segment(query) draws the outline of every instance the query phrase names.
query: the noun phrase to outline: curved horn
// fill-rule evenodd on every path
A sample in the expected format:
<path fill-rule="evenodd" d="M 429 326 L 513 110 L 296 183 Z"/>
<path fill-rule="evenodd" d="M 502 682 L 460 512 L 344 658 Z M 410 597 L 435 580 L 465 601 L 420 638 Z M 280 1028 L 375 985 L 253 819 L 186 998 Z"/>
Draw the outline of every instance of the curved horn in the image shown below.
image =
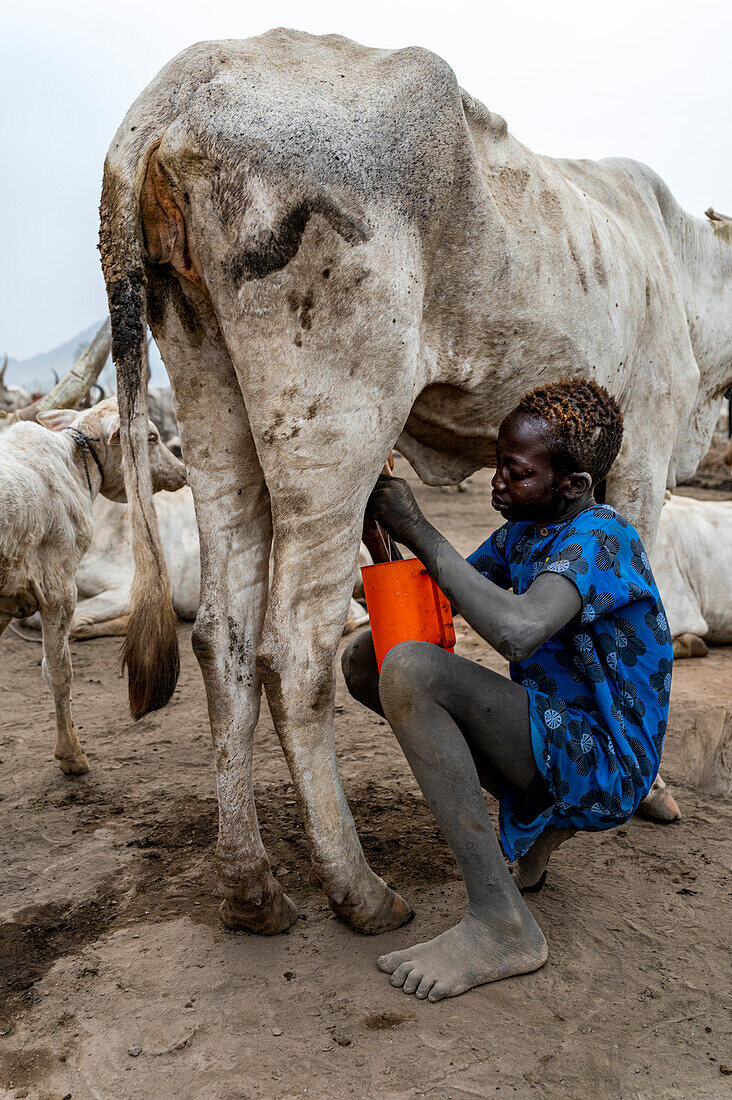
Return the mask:
<path fill-rule="evenodd" d="M 54 369 L 52 369 L 52 374 L 54 378 L 54 385 L 58 385 L 59 381 L 59 377 L 58 372 Z"/>
<path fill-rule="evenodd" d="M 104 387 L 97 382 L 93 385 L 92 389 L 98 391 L 99 396 L 95 397 L 92 402 L 92 404 L 97 404 L 106 399 L 106 393 Z"/>
<path fill-rule="evenodd" d="M 60 408 L 75 408 L 88 392 L 103 368 L 111 350 L 111 324 L 108 316 L 87 349 L 79 358 L 71 369 L 51 391 L 32 404 L 16 413 L 18 420 L 33 420 L 38 413 Z"/>
<path fill-rule="evenodd" d="M 8 364 L 8 357 L 6 353 L 2 367 L 0 370 L 0 387 L 4 387 L 5 384 L 4 379 L 5 374 Z"/>

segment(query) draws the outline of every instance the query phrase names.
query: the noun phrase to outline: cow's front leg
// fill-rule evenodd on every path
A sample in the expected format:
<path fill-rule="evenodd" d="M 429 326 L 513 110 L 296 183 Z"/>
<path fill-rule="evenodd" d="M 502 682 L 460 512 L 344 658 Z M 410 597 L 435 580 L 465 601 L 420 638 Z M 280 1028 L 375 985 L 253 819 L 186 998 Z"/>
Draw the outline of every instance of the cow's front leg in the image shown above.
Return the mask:
<path fill-rule="evenodd" d="M 61 605 L 43 608 L 41 612 L 43 635 L 43 676 L 53 694 L 57 728 L 54 755 L 65 775 L 80 775 L 89 771 L 89 765 L 72 722 L 71 703 L 72 665 L 68 641 L 69 626 L 74 609 L 76 591 L 70 591 Z"/>
<path fill-rule="evenodd" d="M 410 906 L 367 866 L 340 780 L 334 746 L 335 655 L 351 599 L 354 569 L 358 553 L 365 493 L 352 486 L 344 487 L 341 470 L 321 470 L 309 490 L 286 493 L 274 504 L 274 572 L 258 665 L 277 731 L 290 768 L 308 834 L 314 875 L 327 894 L 332 909 L 360 933 L 376 934 L 398 926 L 411 916 Z"/>

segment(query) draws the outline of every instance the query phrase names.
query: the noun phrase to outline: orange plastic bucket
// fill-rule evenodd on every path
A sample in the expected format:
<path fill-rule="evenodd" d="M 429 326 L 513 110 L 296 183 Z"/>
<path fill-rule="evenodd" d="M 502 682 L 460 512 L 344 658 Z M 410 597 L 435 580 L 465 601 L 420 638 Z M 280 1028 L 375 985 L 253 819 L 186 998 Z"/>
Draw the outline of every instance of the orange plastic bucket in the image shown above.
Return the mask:
<path fill-rule="evenodd" d="M 418 640 L 430 642 L 452 652 L 456 642 L 450 603 L 417 558 L 413 558 L 368 566 L 361 569 L 368 612 L 379 673 L 385 656 L 391 648 L 403 641 Z"/>

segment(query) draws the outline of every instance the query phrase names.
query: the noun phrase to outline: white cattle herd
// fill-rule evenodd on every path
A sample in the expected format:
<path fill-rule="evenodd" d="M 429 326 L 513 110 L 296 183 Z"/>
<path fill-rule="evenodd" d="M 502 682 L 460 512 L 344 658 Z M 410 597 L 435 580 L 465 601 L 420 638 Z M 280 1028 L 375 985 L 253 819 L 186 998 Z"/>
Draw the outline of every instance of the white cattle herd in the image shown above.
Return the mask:
<path fill-rule="evenodd" d="M 534 154 L 510 135 L 503 120 L 461 90 L 445 61 L 423 50 L 372 51 L 343 38 L 279 30 L 248 41 L 200 43 L 175 58 L 136 100 L 117 132 L 105 161 L 100 238 L 120 396 L 80 413 L 58 408 L 77 403 L 99 370 L 105 329 L 76 370 L 35 407 L 0 382 L 0 403 L 10 413 L 0 437 L 0 626 L 39 613 L 43 632 L 44 672 L 57 704 L 56 758 L 67 774 L 88 769 L 71 719 L 69 639 L 124 632 L 132 711 L 136 718 L 167 703 L 178 674 L 176 616 L 196 619 L 193 644 L 203 672 L 216 753 L 220 821 L 216 868 L 225 923 L 267 933 L 285 930 L 298 914 L 270 870 L 254 807 L 251 754 L 262 683 L 294 781 L 317 875 L 335 911 L 360 932 L 381 932 L 403 921 L 409 908 L 366 864 L 340 782 L 333 743 L 334 656 L 345 623 L 365 619 L 352 594 L 365 501 L 390 451 L 396 446 L 427 484 L 455 484 L 492 460 L 499 420 L 535 382 L 592 376 L 618 396 L 625 418 L 625 441 L 607 484 L 607 498 L 635 524 L 650 549 L 678 655 L 702 654 L 708 642 L 732 642 L 732 505 L 663 494 L 692 473 L 710 444 L 722 394 L 732 380 L 732 235 L 729 221 L 710 211 L 708 223 L 686 214 L 651 169 L 630 160 L 560 161 Z M 164 357 L 176 399 L 146 389 L 148 323 Z M 668 817 L 661 777 L 645 809 Z M 179 430 L 188 478 L 164 441 L 177 447 Z"/>

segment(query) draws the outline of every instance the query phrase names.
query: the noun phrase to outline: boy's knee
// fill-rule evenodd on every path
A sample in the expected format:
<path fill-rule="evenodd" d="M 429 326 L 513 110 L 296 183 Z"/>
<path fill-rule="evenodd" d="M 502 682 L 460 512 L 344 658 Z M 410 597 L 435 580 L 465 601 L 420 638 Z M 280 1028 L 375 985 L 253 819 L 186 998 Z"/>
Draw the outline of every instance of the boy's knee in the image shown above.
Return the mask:
<path fill-rule="evenodd" d="M 409 715 L 416 694 L 426 690 L 428 686 L 428 680 L 433 669 L 435 647 L 429 643 L 418 641 L 405 641 L 392 648 L 386 655 L 383 661 L 379 683 L 379 693 L 384 711 L 391 724 L 403 722 Z"/>
<path fill-rule="evenodd" d="M 344 650 L 341 660 L 341 667 L 348 690 L 352 697 L 361 702 L 369 698 L 371 692 L 376 690 L 378 675 L 370 632 L 366 631 L 356 635 Z"/>

